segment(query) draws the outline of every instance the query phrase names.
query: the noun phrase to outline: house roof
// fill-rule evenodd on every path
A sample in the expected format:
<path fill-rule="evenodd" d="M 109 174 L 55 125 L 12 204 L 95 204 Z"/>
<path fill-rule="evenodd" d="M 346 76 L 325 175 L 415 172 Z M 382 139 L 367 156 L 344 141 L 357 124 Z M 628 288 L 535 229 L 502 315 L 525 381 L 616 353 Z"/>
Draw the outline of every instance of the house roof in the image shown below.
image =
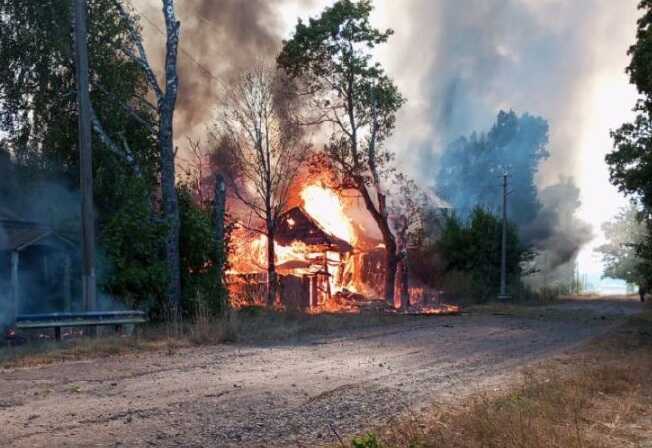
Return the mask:
<path fill-rule="evenodd" d="M 68 247 L 74 245 L 71 241 L 63 237 L 57 233 L 50 227 L 37 223 L 24 220 L 7 208 L 0 207 L 0 251 L 20 251 L 28 247 L 35 245 L 46 246 L 55 248 Z"/>
<path fill-rule="evenodd" d="M 347 242 L 327 232 L 300 207 L 295 207 L 287 212 L 282 216 L 276 233 L 275 240 L 284 245 L 289 245 L 294 241 L 302 242 L 311 246 L 316 246 L 321 250 L 334 250 L 342 253 L 352 251 L 353 247 Z"/>

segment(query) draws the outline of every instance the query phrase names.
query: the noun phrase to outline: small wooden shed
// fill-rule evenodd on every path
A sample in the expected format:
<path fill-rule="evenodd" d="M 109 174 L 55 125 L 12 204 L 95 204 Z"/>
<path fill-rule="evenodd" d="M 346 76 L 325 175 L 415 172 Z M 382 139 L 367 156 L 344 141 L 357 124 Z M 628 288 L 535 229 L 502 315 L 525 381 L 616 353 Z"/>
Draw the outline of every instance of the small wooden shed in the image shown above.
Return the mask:
<path fill-rule="evenodd" d="M 72 307 L 71 298 L 71 260 L 76 246 L 73 242 L 54 231 L 51 227 L 36 222 L 23 219 L 11 210 L 0 207 L 0 315 L 8 316 L 7 322 L 0 323 L 13 324 L 17 314 L 33 312 L 70 311 Z"/>

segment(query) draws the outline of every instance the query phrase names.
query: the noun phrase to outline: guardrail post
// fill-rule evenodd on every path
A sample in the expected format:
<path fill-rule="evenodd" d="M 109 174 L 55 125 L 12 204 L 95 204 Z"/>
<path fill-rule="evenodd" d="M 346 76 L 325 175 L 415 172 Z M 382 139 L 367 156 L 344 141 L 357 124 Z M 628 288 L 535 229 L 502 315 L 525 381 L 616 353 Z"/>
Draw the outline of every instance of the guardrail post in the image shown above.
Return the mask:
<path fill-rule="evenodd" d="M 12 321 L 15 322 L 19 311 L 20 290 L 19 281 L 18 271 L 19 265 L 19 253 L 17 250 L 11 252 L 11 275 L 12 297 Z"/>

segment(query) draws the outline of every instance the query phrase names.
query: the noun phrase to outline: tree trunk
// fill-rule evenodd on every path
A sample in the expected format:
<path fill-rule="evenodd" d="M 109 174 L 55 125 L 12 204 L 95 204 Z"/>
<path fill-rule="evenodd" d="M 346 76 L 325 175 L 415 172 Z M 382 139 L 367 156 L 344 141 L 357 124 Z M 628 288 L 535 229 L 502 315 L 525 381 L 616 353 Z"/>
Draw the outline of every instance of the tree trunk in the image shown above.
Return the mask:
<path fill-rule="evenodd" d="M 63 269 L 64 269 L 63 282 L 64 312 L 72 312 L 71 275 L 71 257 L 67 252 L 64 256 L 64 262 Z"/>
<path fill-rule="evenodd" d="M 166 84 L 165 93 L 159 102 L 159 138 L 161 165 L 161 182 L 163 209 L 163 217 L 167 227 L 167 232 L 165 240 L 165 249 L 168 278 L 166 292 L 172 318 L 179 318 L 181 305 L 181 286 L 179 242 L 180 223 L 175 178 L 175 151 L 174 146 L 173 123 L 178 89 L 177 62 L 177 55 L 180 23 L 175 18 L 173 0 L 163 0 L 163 11 L 165 19 L 167 33 L 165 63 L 165 74 Z"/>
<path fill-rule="evenodd" d="M 394 300 L 396 273 L 399 259 L 397 255 L 397 246 L 395 238 L 390 228 L 386 216 L 378 210 L 371 197 L 364 182 L 358 181 L 359 189 L 367 209 L 380 229 L 385 247 L 385 274 L 384 297 L 387 304 L 393 307 L 395 306 Z"/>
<path fill-rule="evenodd" d="M 226 289 L 224 282 L 224 269 L 226 261 L 225 226 L 225 213 L 226 189 L 224 179 L 221 174 L 217 174 L 215 180 L 213 215 L 214 221 L 214 227 L 216 247 L 215 246 L 216 268 L 216 285 L 222 301 L 221 306 L 223 310 L 228 304 L 228 299 Z"/>
<path fill-rule="evenodd" d="M 267 235 L 268 240 L 267 249 L 267 271 L 268 275 L 267 294 L 267 303 L 269 307 L 273 306 L 276 298 L 277 282 L 275 266 L 275 254 L 274 231 L 273 226 L 268 226 Z"/>
<path fill-rule="evenodd" d="M 405 252 L 402 257 L 401 264 L 401 279 L 400 283 L 401 287 L 400 295 L 401 299 L 401 309 L 406 311 L 409 306 L 409 268 L 407 255 Z"/>
<path fill-rule="evenodd" d="M 396 306 L 394 298 L 395 294 L 396 271 L 398 267 L 398 263 L 396 255 L 386 249 L 385 265 L 386 269 L 385 274 L 385 284 L 384 288 L 385 295 L 385 299 L 388 305 L 394 307 Z"/>

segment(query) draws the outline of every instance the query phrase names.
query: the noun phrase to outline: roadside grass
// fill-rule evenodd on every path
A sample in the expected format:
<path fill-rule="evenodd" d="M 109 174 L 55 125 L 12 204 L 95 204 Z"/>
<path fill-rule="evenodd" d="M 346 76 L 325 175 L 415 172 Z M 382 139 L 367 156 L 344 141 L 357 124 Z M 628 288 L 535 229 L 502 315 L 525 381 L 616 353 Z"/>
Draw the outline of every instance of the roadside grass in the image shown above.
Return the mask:
<path fill-rule="evenodd" d="M 354 448 L 508 448 L 527 447 L 590 448 L 641 447 L 652 439 L 652 339 L 652 310 L 632 318 L 611 333 L 594 341 L 579 355 L 561 357 L 524 371 L 521 380 L 506 392 L 483 393 L 474 396 L 458 407 L 450 408 L 435 407 L 424 414 L 398 418 L 386 425 L 352 440 L 350 445 Z"/>
<path fill-rule="evenodd" d="M 475 314 L 480 315 L 485 314 L 508 317 L 514 317 L 546 320 L 579 321 L 602 320 L 613 320 L 614 317 L 604 313 L 597 307 L 593 309 L 570 307 L 564 306 L 565 302 L 568 298 L 561 298 L 552 303 L 530 302 L 532 303 L 506 303 L 492 302 L 484 304 L 472 305 L 464 308 L 464 312 L 471 315 Z M 593 300 L 600 301 L 599 297 L 573 297 L 572 301 L 583 300 L 591 301 Z"/>
<path fill-rule="evenodd" d="M 407 319 L 418 320 L 415 317 L 385 314 L 380 312 L 364 312 L 356 314 L 321 314 L 313 315 L 297 312 L 281 312 L 269 311 L 262 308 L 248 308 L 233 312 L 221 317 L 213 317 L 201 311 L 196 314 L 190 322 L 142 325 L 137 334 L 126 336 L 108 335 L 96 337 L 77 337 L 58 342 L 50 339 L 36 340 L 14 346 L 0 347 L 0 368 L 26 367 L 52 363 L 121 355 L 140 352 L 160 351 L 171 355 L 181 349 L 205 345 L 213 345 L 236 342 L 251 343 L 270 341 L 282 341 L 312 335 L 326 335 L 346 331 L 352 331 L 381 325 L 385 327 L 401 323 Z"/>

